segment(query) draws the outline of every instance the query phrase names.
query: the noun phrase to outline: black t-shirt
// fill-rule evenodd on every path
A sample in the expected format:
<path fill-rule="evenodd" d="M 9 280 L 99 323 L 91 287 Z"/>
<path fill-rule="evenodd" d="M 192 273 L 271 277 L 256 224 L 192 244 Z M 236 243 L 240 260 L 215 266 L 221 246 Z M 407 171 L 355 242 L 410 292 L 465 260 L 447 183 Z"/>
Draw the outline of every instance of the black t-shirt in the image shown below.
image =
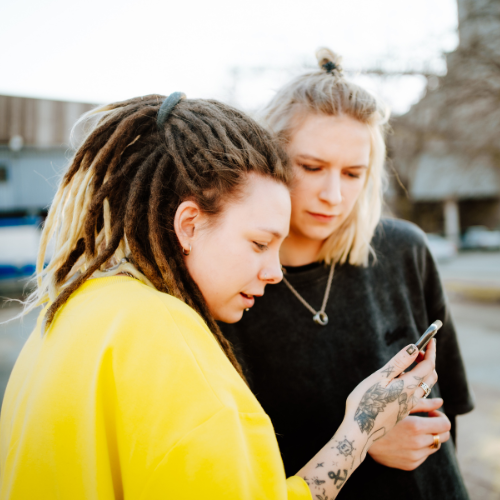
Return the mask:
<path fill-rule="evenodd" d="M 318 452 L 331 437 L 344 418 L 346 398 L 358 383 L 378 369 L 407 344 L 414 342 L 436 318 L 444 322 L 437 336 L 437 368 L 439 380 L 430 397 L 444 397 L 444 410 L 452 420 L 457 415 L 470 411 L 473 407 L 453 324 L 450 318 L 437 269 L 426 245 L 423 233 L 414 225 L 400 220 L 385 220 L 379 224 L 372 244 L 377 258 L 367 267 L 340 265 L 336 267 L 326 311 L 330 321 L 326 327 L 315 324 L 310 313 L 283 283 L 266 287 L 265 293 L 238 324 L 220 326 L 233 344 L 255 394 L 273 422 L 287 475 L 293 475 Z M 368 456 L 341 491 L 338 498 L 347 499 L 422 500 L 469 499 L 458 468 L 453 444 L 451 439 L 414 471 L 408 472 L 380 465 Z M 313 265 L 297 270 L 288 269 L 287 279 L 313 308 L 319 309 L 325 292 L 329 270 L 325 265 Z"/>

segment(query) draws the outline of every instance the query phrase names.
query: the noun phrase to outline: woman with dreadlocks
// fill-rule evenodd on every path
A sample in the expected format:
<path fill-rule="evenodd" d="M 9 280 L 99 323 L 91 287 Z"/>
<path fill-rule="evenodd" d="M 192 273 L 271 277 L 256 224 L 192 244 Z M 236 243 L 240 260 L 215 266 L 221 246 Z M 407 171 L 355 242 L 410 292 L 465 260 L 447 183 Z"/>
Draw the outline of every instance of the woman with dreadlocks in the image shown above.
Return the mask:
<path fill-rule="evenodd" d="M 421 230 L 408 222 L 392 219 L 381 219 L 385 153 L 384 135 L 388 119 L 388 111 L 373 95 L 344 76 L 339 55 L 322 48 L 317 54 L 319 69 L 299 76 L 280 88 L 265 110 L 265 121 L 285 146 L 294 175 L 290 234 L 281 247 L 281 259 L 285 272 L 283 282 L 271 288 L 242 321 L 234 325 L 223 325 L 223 331 L 234 345 L 251 386 L 275 427 L 286 471 L 295 471 L 329 433 L 332 422 L 339 423 L 344 419 L 342 404 L 354 386 L 403 346 L 416 340 L 432 321 L 441 320 L 437 366 L 441 381 L 432 390 L 433 397 L 413 408 L 414 414 L 402 421 L 371 447 L 367 458 L 342 493 L 343 499 L 425 500 L 468 499 L 452 442 L 455 417 L 471 410 L 473 406 L 458 343 L 436 266 Z"/>
<path fill-rule="evenodd" d="M 187 100 L 178 92 L 165 99 L 154 95 L 109 105 L 94 112 L 95 126 L 79 148 L 57 192 L 44 227 L 37 270 L 38 286 L 28 306 L 46 305 L 13 370 L 5 396 L 0 423 L 1 498 L 13 500 L 38 498 L 83 499 L 311 499 L 311 488 L 320 488 L 322 498 L 333 498 L 363 459 L 373 440 L 407 414 L 412 401 L 424 396 L 426 385 L 416 386 L 415 378 L 434 384 L 434 343 L 412 371 L 401 373 L 417 359 L 418 351 L 413 344 L 404 348 L 384 367 L 363 381 L 347 399 L 345 419 L 333 437 L 297 474 L 286 480 L 272 424 L 247 386 L 233 351 L 215 321 L 236 322 L 263 292 L 265 285 L 280 281 L 279 247 L 288 231 L 290 211 L 289 174 L 283 154 L 266 132 L 244 114 L 215 101 Z M 45 249 L 52 238 L 55 247 L 49 266 L 43 267 Z"/>

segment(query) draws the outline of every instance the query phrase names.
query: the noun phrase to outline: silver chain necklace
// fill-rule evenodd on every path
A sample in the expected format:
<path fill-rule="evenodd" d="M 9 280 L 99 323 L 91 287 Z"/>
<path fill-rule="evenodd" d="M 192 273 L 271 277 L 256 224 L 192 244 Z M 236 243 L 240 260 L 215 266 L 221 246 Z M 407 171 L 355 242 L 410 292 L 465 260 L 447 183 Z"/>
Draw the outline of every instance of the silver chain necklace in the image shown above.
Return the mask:
<path fill-rule="evenodd" d="M 328 300 L 334 273 L 334 264 L 332 264 L 331 267 L 321 309 L 318 311 L 314 310 L 310 305 L 297 291 L 289 282 L 284 276 L 283 280 L 285 284 L 296 297 L 313 315 L 313 321 L 319 325 L 323 326 L 327 325 L 329 320 L 327 315 L 325 312 L 326 305 Z"/>

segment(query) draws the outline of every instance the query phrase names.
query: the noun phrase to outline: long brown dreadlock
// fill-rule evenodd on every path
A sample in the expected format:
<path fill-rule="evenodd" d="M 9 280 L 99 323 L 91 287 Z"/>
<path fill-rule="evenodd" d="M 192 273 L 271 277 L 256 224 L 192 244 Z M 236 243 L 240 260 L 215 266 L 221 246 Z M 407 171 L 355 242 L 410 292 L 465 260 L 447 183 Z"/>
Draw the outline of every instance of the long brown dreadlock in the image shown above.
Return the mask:
<path fill-rule="evenodd" d="M 250 171 L 269 177 L 289 185 L 290 175 L 284 154 L 268 133 L 250 118 L 233 108 L 213 100 L 182 100 L 171 113 L 162 130 L 157 129 L 157 115 L 164 96 L 151 95 L 108 105 L 90 113 L 100 118 L 78 150 L 58 189 L 43 230 L 37 265 L 38 287 L 30 299 L 27 310 L 40 303 L 51 302 L 45 317 L 46 328 L 73 292 L 95 273 L 108 268 L 126 257 L 146 283 L 185 302 L 201 315 L 236 369 L 243 376 L 230 344 L 223 335 L 211 314 L 197 285 L 187 271 L 173 224 L 177 207 L 187 198 L 194 200 L 204 212 L 214 217 L 221 213 L 226 203 L 240 193 Z M 43 267 L 47 246 L 50 239 L 55 239 L 55 248 L 49 266 Z"/>

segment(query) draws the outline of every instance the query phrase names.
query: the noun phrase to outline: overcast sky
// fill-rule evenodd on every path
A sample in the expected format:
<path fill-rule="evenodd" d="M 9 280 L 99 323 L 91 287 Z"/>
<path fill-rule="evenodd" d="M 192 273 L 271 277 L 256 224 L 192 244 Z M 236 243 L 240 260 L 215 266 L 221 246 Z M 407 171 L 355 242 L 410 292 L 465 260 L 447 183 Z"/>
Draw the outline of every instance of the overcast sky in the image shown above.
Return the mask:
<path fill-rule="evenodd" d="M 457 43 L 457 16 L 455 0 L 255 0 L 243 2 L 235 0 L 189 0 L 173 1 L 87 0 L 83 2 L 63 0 L 0 0 L 0 44 L 2 51 L 0 78 L 0 94 L 6 94 L 101 103 L 152 93 L 166 94 L 180 89 L 190 97 L 210 97 L 225 100 L 249 110 L 262 106 L 280 85 L 307 65 L 315 64 L 314 51 L 321 46 L 328 46 L 344 56 L 344 67 L 357 70 L 383 65 L 391 69 L 426 68 L 438 72 L 445 70 L 441 53 L 453 50 Z M 396 112 L 403 112 L 419 98 L 426 82 L 421 77 L 404 77 L 384 79 L 357 77 L 359 81 L 384 97 Z"/>

